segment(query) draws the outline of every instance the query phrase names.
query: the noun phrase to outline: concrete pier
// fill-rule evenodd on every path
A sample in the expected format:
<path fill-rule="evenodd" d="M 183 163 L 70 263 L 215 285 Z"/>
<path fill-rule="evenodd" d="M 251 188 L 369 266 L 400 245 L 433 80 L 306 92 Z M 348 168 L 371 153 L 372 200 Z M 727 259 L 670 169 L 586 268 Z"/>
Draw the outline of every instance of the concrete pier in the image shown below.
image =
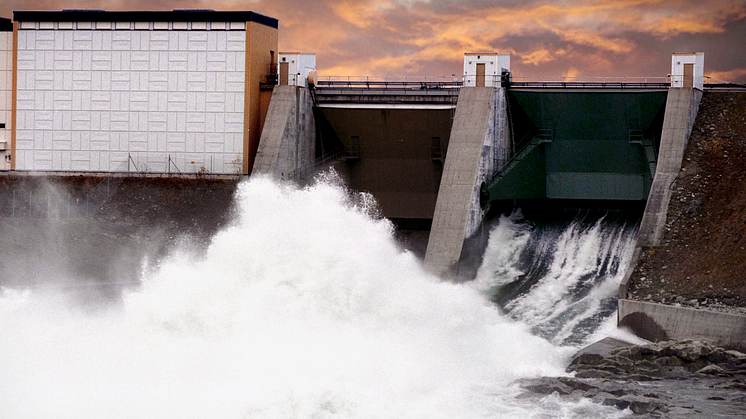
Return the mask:
<path fill-rule="evenodd" d="M 638 246 L 656 246 L 660 244 L 660 240 L 665 226 L 667 212 L 671 194 L 670 187 L 680 172 L 683 157 L 697 112 L 703 91 L 690 88 L 670 88 L 668 94 L 655 175 L 649 194 L 638 237 Z"/>
<path fill-rule="evenodd" d="M 307 88 L 292 86 L 275 86 L 272 95 L 267 115 L 265 121 L 253 170 L 253 174 L 270 174 L 279 178 L 287 178 L 292 172 L 314 163 L 316 138 L 315 131 L 315 122 L 311 97 Z"/>
<path fill-rule="evenodd" d="M 429 241 L 425 258 L 425 267 L 435 274 L 449 276 L 457 276 L 464 240 L 476 231 L 482 220 L 483 213 L 479 203 L 479 194 L 481 183 L 494 173 L 495 153 L 499 147 L 504 147 L 508 137 L 505 112 L 505 89 L 485 87 L 464 87 L 460 91 L 438 194 Z"/>

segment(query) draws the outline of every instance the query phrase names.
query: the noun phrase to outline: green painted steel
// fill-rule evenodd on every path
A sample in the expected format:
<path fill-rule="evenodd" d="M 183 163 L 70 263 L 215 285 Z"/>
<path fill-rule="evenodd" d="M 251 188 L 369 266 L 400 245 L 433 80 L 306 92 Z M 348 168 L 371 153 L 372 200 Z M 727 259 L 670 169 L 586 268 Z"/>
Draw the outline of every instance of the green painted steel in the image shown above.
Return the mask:
<path fill-rule="evenodd" d="M 545 198 L 547 193 L 545 157 L 544 149 L 540 143 L 536 142 L 536 144 L 530 144 L 513 163 L 514 167 L 506 171 L 504 176 L 499 183 L 497 181 L 489 192 L 491 197 L 510 197 L 510 199 L 532 199 Z"/>
<path fill-rule="evenodd" d="M 504 167 L 486 188 L 486 201 L 513 199 L 521 199 L 528 195 L 538 198 L 600 200 L 645 200 L 652 181 L 649 162 L 642 143 L 659 142 L 667 91 L 578 91 L 570 90 L 536 91 L 516 89 L 508 92 L 515 136 L 528 132 L 543 133 L 544 138 L 536 137 L 527 148 L 534 147 L 541 152 L 531 152 L 531 159 L 520 159 L 520 150 L 514 161 Z M 545 161 L 541 165 L 534 160 L 542 155 Z M 537 187 L 537 179 L 543 180 L 544 188 Z M 539 190 L 544 190 L 544 196 L 536 196 Z M 547 133 L 551 133 L 551 140 L 547 142 Z"/>

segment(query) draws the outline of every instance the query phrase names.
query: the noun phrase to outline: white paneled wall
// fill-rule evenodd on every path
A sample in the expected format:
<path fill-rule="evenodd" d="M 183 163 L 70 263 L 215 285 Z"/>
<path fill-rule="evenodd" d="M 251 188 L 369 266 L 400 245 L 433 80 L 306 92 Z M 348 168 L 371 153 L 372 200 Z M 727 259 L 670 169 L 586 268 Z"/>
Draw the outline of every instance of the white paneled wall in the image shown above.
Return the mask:
<path fill-rule="evenodd" d="M 35 170 L 184 172 L 239 173 L 242 166 L 246 35 L 243 31 L 75 30 L 20 30 L 18 43 L 16 170 Z"/>
<path fill-rule="evenodd" d="M 0 128 L 0 170 L 10 170 L 11 126 L 12 92 L 12 32 L 0 32 L 0 124 L 4 124 L 4 128 Z"/>

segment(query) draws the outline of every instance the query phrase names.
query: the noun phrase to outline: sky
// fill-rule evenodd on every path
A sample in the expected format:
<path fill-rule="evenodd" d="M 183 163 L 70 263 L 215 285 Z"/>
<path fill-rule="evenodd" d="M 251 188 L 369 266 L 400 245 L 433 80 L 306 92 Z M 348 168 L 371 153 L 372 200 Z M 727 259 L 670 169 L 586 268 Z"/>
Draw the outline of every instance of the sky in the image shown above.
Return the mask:
<path fill-rule="evenodd" d="M 315 52 L 320 76 L 399 75 L 421 76 L 462 74 L 464 52 L 510 52 L 513 76 L 589 76 L 663 77 L 670 73 L 671 53 L 705 51 L 705 75 L 721 80 L 746 84 L 746 0 L 388 0 L 224 0 L 219 3 L 205 0 L 130 0 L 4 0 L 0 6 L 0 16 L 11 17 L 13 10 L 57 10 L 65 8 L 87 8 L 111 10 L 170 10 L 176 8 L 209 8 L 223 10 L 250 10 L 279 19 L 279 51 Z"/>

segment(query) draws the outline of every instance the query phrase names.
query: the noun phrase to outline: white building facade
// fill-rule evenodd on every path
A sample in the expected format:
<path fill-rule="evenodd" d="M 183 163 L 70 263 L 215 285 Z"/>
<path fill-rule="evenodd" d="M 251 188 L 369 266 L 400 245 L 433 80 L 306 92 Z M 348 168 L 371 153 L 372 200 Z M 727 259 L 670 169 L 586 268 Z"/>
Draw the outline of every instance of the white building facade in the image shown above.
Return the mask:
<path fill-rule="evenodd" d="M 177 11 L 171 12 L 119 12 L 63 11 L 59 12 L 16 12 L 14 16 L 17 26 L 15 170 L 34 171 L 131 172 L 239 174 L 245 171 L 247 138 L 247 43 L 247 26 L 257 21 L 276 25 L 276 20 L 248 12 Z"/>

